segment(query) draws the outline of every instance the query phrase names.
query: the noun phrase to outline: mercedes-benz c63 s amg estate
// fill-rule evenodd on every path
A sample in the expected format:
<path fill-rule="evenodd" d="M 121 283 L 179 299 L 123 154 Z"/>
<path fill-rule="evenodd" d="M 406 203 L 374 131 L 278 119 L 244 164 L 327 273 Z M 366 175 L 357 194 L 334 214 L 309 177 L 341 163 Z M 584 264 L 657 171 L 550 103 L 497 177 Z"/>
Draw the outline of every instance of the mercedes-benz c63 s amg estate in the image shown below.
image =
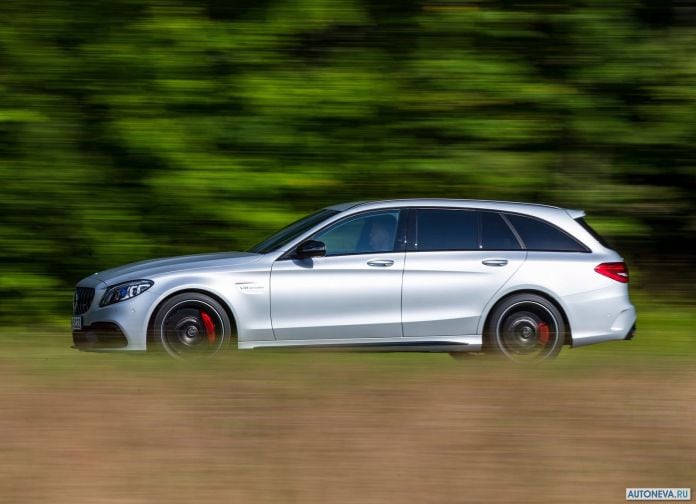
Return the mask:
<path fill-rule="evenodd" d="M 93 274 L 79 282 L 75 291 L 72 326 L 76 349 L 141 350 L 158 347 L 179 358 L 214 354 L 232 346 L 244 349 L 279 347 L 339 347 L 387 350 L 458 352 L 491 351 L 515 361 L 537 361 L 555 357 L 564 345 L 578 346 L 633 337 L 636 315 L 628 295 L 628 271 L 623 259 L 584 222 L 582 211 L 533 204 L 468 200 L 421 199 L 350 203 L 325 208 L 286 227 L 246 252 L 217 253 L 144 261 Z"/>

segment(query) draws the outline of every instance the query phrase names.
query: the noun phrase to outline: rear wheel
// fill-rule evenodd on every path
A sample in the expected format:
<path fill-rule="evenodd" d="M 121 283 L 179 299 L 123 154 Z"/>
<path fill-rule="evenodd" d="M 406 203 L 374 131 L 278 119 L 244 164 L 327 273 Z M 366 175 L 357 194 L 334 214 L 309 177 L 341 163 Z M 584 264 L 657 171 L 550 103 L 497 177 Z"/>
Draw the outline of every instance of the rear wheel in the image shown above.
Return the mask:
<path fill-rule="evenodd" d="M 561 350 L 565 340 L 566 327 L 561 313 L 553 304 L 543 297 L 532 294 L 518 294 L 504 300 L 494 309 L 486 329 L 486 338 L 488 346 L 498 354 L 518 363 L 533 363 L 555 358 Z"/>
<path fill-rule="evenodd" d="M 179 294 L 166 301 L 158 310 L 153 323 L 153 338 L 171 356 L 178 359 L 186 359 L 208 357 L 218 353 L 229 346 L 232 333 L 232 325 L 226 311 L 217 301 L 206 295 L 192 292 Z"/>

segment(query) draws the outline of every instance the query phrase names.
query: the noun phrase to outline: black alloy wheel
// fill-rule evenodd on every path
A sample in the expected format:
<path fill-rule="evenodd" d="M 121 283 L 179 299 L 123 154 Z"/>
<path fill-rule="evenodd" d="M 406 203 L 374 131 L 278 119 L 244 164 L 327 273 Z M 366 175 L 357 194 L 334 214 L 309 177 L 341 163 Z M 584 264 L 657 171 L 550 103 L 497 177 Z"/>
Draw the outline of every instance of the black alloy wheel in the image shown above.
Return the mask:
<path fill-rule="evenodd" d="M 208 357 L 219 353 L 229 346 L 232 333 L 232 325 L 224 308 L 215 300 L 208 296 L 198 293 L 184 293 L 175 296 L 166 301 L 158 310 L 153 325 L 153 338 L 171 356 L 178 359 L 186 359 Z"/>
<path fill-rule="evenodd" d="M 519 363 L 535 363 L 555 358 L 563 346 L 567 329 L 562 315 L 555 305 L 542 296 L 531 294 L 518 294 L 505 299 L 496 307 L 491 315 L 486 330 L 485 338 L 488 348 L 512 361 Z"/>

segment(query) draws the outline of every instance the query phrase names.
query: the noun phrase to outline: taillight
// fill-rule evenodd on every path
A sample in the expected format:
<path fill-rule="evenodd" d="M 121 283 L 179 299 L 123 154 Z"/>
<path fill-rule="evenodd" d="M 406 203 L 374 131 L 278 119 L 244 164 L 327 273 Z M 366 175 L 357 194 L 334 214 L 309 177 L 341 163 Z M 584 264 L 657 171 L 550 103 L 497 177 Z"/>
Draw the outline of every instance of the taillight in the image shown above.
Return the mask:
<path fill-rule="evenodd" d="M 596 272 L 621 283 L 629 283 L 629 272 L 625 262 L 610 262 L 608 263 L 602 263 L 595 267 Z"/>

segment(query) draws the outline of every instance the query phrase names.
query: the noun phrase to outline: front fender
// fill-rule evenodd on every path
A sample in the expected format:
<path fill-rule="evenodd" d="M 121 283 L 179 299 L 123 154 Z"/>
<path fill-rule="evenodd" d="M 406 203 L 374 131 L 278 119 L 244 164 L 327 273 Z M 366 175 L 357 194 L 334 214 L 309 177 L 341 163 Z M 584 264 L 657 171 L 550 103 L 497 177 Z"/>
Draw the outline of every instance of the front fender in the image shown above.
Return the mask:
<path fill-rule="evenodd" d="M 146 324 L 143 330 L 144 334 L 156 313 L 157 308 L 167 299 L 174 295 L 188 291 L 195 291 L 207 294 L 218 299 L 232 314 L 237 330 L 238 341 L 265 341 L 274 339 L 270 316 L 270 272 L 239 272 L 224 274 L 217 272 L 206 272 L 193 275 L 188 274 L 174 275 L 165 279 L 155 279 L 156 290 L 152 293 L 156 296 L 146 316 Z"/>

